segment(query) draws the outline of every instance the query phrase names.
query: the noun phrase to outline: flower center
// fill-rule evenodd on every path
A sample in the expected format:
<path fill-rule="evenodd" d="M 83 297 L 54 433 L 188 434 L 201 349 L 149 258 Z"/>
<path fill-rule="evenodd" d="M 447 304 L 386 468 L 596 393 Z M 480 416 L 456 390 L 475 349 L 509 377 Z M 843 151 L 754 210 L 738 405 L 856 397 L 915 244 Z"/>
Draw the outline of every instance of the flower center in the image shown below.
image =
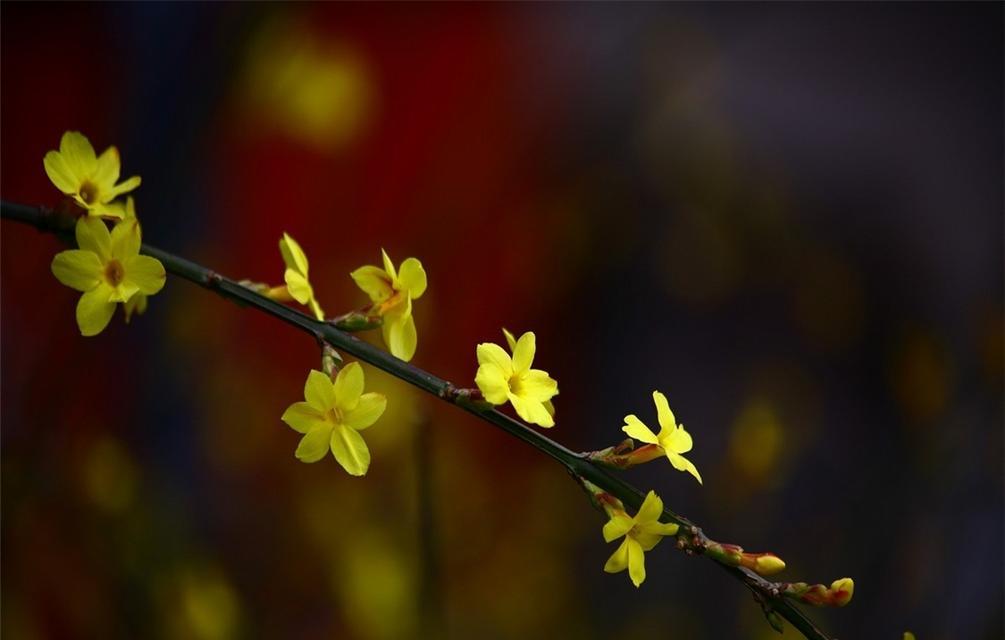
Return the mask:
<path fill-rule="evenodd" d="M 118 286 L 124 278 L 125 272 L 121 263 L 115 259 L 111 259 L 106 263 L 104 271 L 104 277 L 108 284 L 114 287 Z"/>
<path fill-rule="evenodd" d="M 336 425 L 342 424 L 342 414 L 338 409 L 334 407 L 327 412 L 326 417 L 328 421 Z"/>
<path fill-rule="evenodd" d="M 91 204 L 97 199 L 98 189 L 96 185 L 89 181 L 84 181 L 79 190 L 79 194 L 84 203 Z"/>
<path fill-rule="evenodd" d="M 518 375 L 514 375 L 509 378 L 508 384 L 510 389 L 514 395 L 520 396 L 523 389 L 523 383 L 522 376 Z"/>
<path fill-rule="evenodd" d="M 394 290 L 394 293 L 387 299 L 378 305 L 378 312 L 382 315 L 398 310 L 396 308 L 404 303 L 404 298 L 401 291 Z"/>

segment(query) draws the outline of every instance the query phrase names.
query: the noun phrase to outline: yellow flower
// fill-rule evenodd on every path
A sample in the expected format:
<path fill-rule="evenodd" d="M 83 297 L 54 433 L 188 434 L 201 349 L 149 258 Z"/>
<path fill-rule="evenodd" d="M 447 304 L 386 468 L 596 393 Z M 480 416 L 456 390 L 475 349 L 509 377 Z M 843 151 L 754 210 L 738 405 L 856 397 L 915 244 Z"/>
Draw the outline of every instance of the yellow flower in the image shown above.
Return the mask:
<path fill-rule="evenodd" d="M 60 282 L 83 293 L 76 308 L 76 317 L 81 333 L 86 336 L 97 335 L 106 327 L 118 302 L 127 302 L 137 294 L 154 295 L 164 286 L 166 276 L 163 265 L 152 257 L 140 255 L 141 235 L 139 225 L 133 220 L 120 222 L 110 233 L 104 222 L 99 218 L 81 217 L 76 224 L 76 238 L 79 249 L 60 252 L 54 257 L 51 267 L 53 273 Z"/>
<path fill-rule="evenodd" d="M 49 151 L 44 158 L 45 171 L 52 182 L 61 192 L 72 197 L 82 207 L 88 211 L 88 215 L 120 218 L 124 216 L 122 205 L 112 201 L 117 197 L 138 187 L 141 183 L 140 176 L 133 176 L 119 184 L 115 184 L 120 175 L 120 161 L 117 149 L 113 145 L 96 157 L 93 147 L 86 137 L 76 131 L 68 131 L 63 134 L 58 151 Z"/>
<path fill-rule="evenodd" d="M 657 445 L 664 451 L 674 468 L 680 471 L 686 471 L 695 477 L 698 482 L 702 484 L 702 479 L 695 465 L 681 455 L 692 449 L 692 436 L 685 430 L 683 425 L 677 425 L 674 415 L 670 409 L 665 395 L 657 391 L 653 391 L 653 397 L 658 413 L 658 419 L 661 429 L 658 435 L 653 432 L 633 414 L 624 418 L 625 424 L 622 430 L 631 437 L 644 443 Z"/>
<path fill-rule="evenodd" d="M 417 337 L 412 310 L 412 301 L 420 298 L 427 288 L 427 277 L 420 261 L 415 258 L 409 258 L 402 262 L 397 272 L 387 253 L 382 249 L 384 268 L 368 265 L 358 268 L 350 274 L 360 289 L 370 296 L 375 311 L 383 317 L 382 331 L 384 341 L 393 355 L 405 361 L 411 361 L 417 344 Z"/>
<path fill-rule="evenodd" d="M 554 407 L 548 408 L 551 398 L 558 394 L 557 382 L 545 371 L 531 368 L 536 350 L 536 338 L 534 332 L 526 332 L 517 340 L 513 340 L 511 333 L 506 336 L 512 351 L 512 358 L 499 346 L 493 343 L 482 343 L 477 346 L 476 355 L 480 366 L 474 378 L 486 401 L 495 405 L 501 405 L 509 401 L 523 420 L 544 427 L 554 427 Z"/>
<path fill-rule="evenodd" d="M 515 352 L 517 341 L 513 334 L 503 327 L 503 332 L 511 353 Z M 543 402 L 544 407 L 549 414 L 554 418 L 556 411 L 553 403 L 550 399 Z M 555 396 L 558 393 L 556 388 Z"/>
<path fill-rule="evenodd" d="M 300 245 L 288 234 L 284 232 L 283 237 L 278 244 L 286 267 L 284 277 L 288 292 L 298 303 L 309 306 L 318 321 L 324 321 L 324 313 L 314 295 L 313 289 L 308 279 L 308 260 Z"/>
<path fill-rule="evenodd" d="M 310 371 L 304 390 L 305 402 L 293 403 L 284 413 L 281 419 L 297 432 L 305 434 L 295 452 L 296 457 L 304 462 L 315 462 L 323 458 L 329 449 L 342 467 L 353 476 L 365 475 L 370 462 L 370 453 L 364 440 L 358 432 L 372 425 L 386 410 L 386 397 L 378 393 L 364 393 L 364 375 L 360 364 L 353 362 L 340 371 L 333 383 L 328 375 L 316 370 Z"/>
<path fill-rule="evenodd" d="M 663 503 L 654 491 L 650 491 L 635 516 L 630 518 L 624 511 L 611 509 L 611 519 L 603 526 L 603 535 L 606 542 L 611 542 L 623 536 L 624 540 L 618 548 L 609 558 L 604 568 L 607 573 L 618 573 L 628 568 L 630 579 L 637 588 L 645 579 L 644 553 L 655 547 L 664 536 L 676 535 L 678 528 L 677 524 L 658 522 L 663 510 Z"/>

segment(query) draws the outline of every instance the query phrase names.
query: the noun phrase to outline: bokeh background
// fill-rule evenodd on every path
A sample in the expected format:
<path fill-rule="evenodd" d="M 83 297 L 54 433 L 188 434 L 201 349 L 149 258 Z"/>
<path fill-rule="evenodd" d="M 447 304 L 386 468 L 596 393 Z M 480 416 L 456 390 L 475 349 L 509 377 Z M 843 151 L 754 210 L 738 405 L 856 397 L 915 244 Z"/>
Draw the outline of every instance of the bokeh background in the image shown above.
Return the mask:
<path fill-rule="evenodd" d="M 66 129 L 83 130 L 99 149 L 118 145 L 126 174 L 144 176 L 136 198 L 146 240 L 236 277 L 279 283 L 283 269 L 276 242 L 286 230 L 305 246 L 319 299 L 332 315 L 364 304 L 347 273 L 387 249 L 395 260 L 418 255 L 429 273 L 430 290 L 416 306 L 420 343 L 414 362 L 462 385 L 474 379 L 476 342 L 502 340 L 500 327 L 538 332 L 538 364 L 559 379 L 558 426 L 548 434 L 579 451 L 615 444 L 626 412 L 656 424 L 650 393 L 661 389 L 692 434 L 703 486 L 657 462 L 626 474 L 723 541 L 780 553 L 790 567 L 779 578 L 823 582 L 851 575 L 857 592 L 847 609 L 809 613 L 841 638 L 1000 638 L 1003 634 L 1002 4 L 512 5 L 2 4 L 2 196 L 7 200 L 55 206 L 59 199 L 40 162 Z M 48 262 L 61 247 L 55 239 L 6 221 L 2 231 L 2 633 L 7 638 L 690 638 L 775 638 L 749 594 L 722 572 L 664 546 L 647 555 L 648 577 L 641 590 L 601 569 L 612 548 L 600 538 L 601 519 L 559 467 L 500 432 L 366 367 L 367 383 L 391 396 L 390 410 L 366 435 L 374 460 L 366 479 L 349 478 L 332 459 L 306 466 L 292 457 L 299 436 L 278 420 L 320 360 L 312 339 L 174 278 L 129 327 L 118 316 L 99 338 L 80 338 L 72 316 L 77 295 L 51 277 Z"/>

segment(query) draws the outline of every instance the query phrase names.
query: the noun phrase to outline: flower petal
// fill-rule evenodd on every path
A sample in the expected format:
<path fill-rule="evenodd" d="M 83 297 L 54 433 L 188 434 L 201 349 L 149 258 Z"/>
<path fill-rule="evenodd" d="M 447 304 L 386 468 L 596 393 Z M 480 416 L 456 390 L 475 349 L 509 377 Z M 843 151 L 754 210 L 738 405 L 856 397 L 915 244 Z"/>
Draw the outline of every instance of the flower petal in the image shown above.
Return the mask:
<path fill-rule="evenodd" d="M 644 553 L 642 548 L 638 541 L 634 540 L 630 538 L 626 538 L 629 574 L 632 582 L 638 588 L 645 579 L 646 575 L 644 561 Z"/>
<path fill-rule="evenodd" d="M 160 261 L 152 257 L 143 255 L 135 255 L 124 260 L 123 267 L 125 274 L 124 284 L 134 284 L 140 292 L 146 295 L 154 295 L 162 289 L 166 281 L 166 275 L 164 267 Z"/>
<path fill-rule="evenodd" d="M 703 484 L 701 476 L 694 463 L 689 460 L 686 460 L 686 471 L 692 475 L 699 483 L 699 484 Z"/>
<path fill-rule="evenodd" d="M 408 291 L 412 299 L 419 299 L 423 294 L 427 286 L 427 277 L 421 262 L 415 258 L 408 258 L 401 264 L 398 275 L 398 279 L 404 290 Z"/>
<path fill-rule="evenodd" d="M 501 369 L 495 363 L 487 362 L 479 367 L 475 377 L 475 382 L 486 401 L 494 405 L 500 405 L 505 403 L 508 398 L 509 388 L 507 378 Z"/>
<path fill-rule="evenodd" d="M 96 160 L 96 167 L 92 179 L 101 191 L 111 190 L 114 186 L 120 175 L 120 160 L 118 151 L 116 147 L 112 146 L 104 151 Z"/>
<path fill-rule="evenodd" d="M 97 254 L 103 263 L 108 261 L 111 256 L 111 237 L 107 227 L 101 219 L 88 216 L 84 216 L 78 219 L 75 229 L 76 240 L 79 248 Z"/>
<path fill-rule="evenodd" d="M 133 314 L 142 315 L 146 311 L 148 304 L 148 298 L 145 294 L 137 292 L 123 304 L 124 320 L 126 324 L 129 324 Z"/>
<path fill-rule="evenodd" d="M 141 244 L 141 231 L 140 226 L 136 218 L 128 219 L 115 224 L 110 235 L 110 253 L 112 257 L 122 260 L 138 255 Z"/>
<path fill-rule="evenodd" d="M 324 321 L 325 316 L 323 311 L 316 299 L 312 295 L 308 302 L 310 308 L 315 317 L 319 321 Z"/>
<path fill-rule="evenodd" d="M 309 431 L 301 440 L 295 452 L 295 456 L 304 463 L 311 463 L 319 461 L 327 454 L 330 444 L 330 434 L 333 430 L 329 424 L 326 423 Z"/>
<path fill-rule="evenodd" d="M 648 444 L 656 444 L 658 441 L 656 434 L 653 433 L 650 428 L 643 423 L 633 414 L 625 416 L 624 420 L 626 424 L 622 428 L 623 432 L 632 438 Z"/>
<path fill-rule="evenodd" d="M 313 298 L 313 290 L 307 278 L 299 272 L 292 268 L 285 269 L 284 277 L 289 294 L 300 304 L 306 304 Z"/>
<path fill-rule="evenodd" d="M 547 401 L 558 394 L 558 389 L 557 382 L 549 376 L 547 372 L 535 369 L 531 369 L 520 376 L 520 394 L 522 397 L 543 402 Z"/>
<path fill-rule="evenodd" d="M 135 189 L 141 185 L 141 176 L 132 176 L 119 184 L 114 186 L 105 194 L 102 195 L 106 202 L 112 200 L 120 195 L 127 193 Z"/>
<path fill-rule="evenodd" d="M 53 259 L 51 265 L 52 272 L 59 282 L 78 291 L 85 292 L 95 288 L 101 281 L 102 263 L 96 254 L 90 251 L 80 250 L 68 250 L 58 253 Z"/>
<path fill-rule="evenodd" d="M 493 343 L 479 343 L 476 348 L 476 354 L 477 360 L 480 365 L 491 364 L 498 368 L 507 379 L 513 374 L 513 364 L 509 355 L 499 346 Z"/>
<path fill-rule="evenodd" d="M 371 301 L 378 304 L 390 298 L 393 293 L 392 282 L 389 275 L 383 270 L 377 267 L 370 265 L 366 265 L 353 271 L 350 275 L 356 283 L 358 287 L 366 293 L 371 299 Z"/>
<path fill-rule="evenodd" d="M 135 206 L 135 201 L 132 196 L 128 196 L 124 207 L 123 216 L 124 219 L 135 219 L 137 218 Z"/>
<path fill-rule="evenodd" d="M 324 413 L 335 407 L 336 398 L 334 390 L 333 384 L 328 376 L 320 371 L 315 370 L 311 370 L 306 381 L 304 391 L 304 396 L 307 403 L 319 412 Z"/>
<path fill-rule="evenodd" d="M 334 383 L 335 407 L 341 411 L 350 410 L 356 407 L 364 388 L 364 374 L 362 368 L 358 362 L 351 362 L 338 372 Z"/>
<path fill-rule="evenodd" d="M 685 471 L 689 473 L 701 484 L 703 484 L 701 477 L 695 465 L 690 461 L 673 451 L 666 451 L 667 455 L 673 467 L 680 471 Z"/>
<path fill-rule="evenodd" d="M 679 530 L 679 525 L 672 523 L 663 523 L 658 521 L 638 526 L 640 530 L 649 534 L 664 536 L 672 536 L 677 534 Z"/>
<path fill-rule="evenodd" d="M 367 428 L 377 421 L 386 409 L 387 401 L 385 395 L 378 393 L 370 392 L 361 395 L 358 402 L 354 408 L 343 413 L 343 423 L 347 426 L 353 429 L 360 430 Z"/>
<path fill-rule="evenodd" d="M 683 427 L 683 425 L 680 425 L 664 437 L 660 439 L 660 444 L 665 449 L 670 450 L 680 454 L 686 453 L 692 449 L 693 445 L 693 441 L 691 436 Z"/>
<path fill-rule="evenodd" d="M 82 178 L 90 177 L 96 169 L 96 157 L 92 146 L 88 139 L 80 133 L 75 131 L 68 131 L 63 134 L 60 144 L 60 151 L 71 171 Z"/>
<path fill-rule="evenodd" d="M 344 425 L 339 425 L 332 430 L 330 441 L 331 449 L 336 459 L 350 475 L 359 476 L 365 475 L 370 462 L 370 453 L 364 440 L 358 432 Z"/>
<path fill-rule="evenodd" d="M 129 279 L 126 278 L 116 286 L 110 288 L 111 292 L 109 300 L 112 302 L 120 302 L 125 303 L 139 291 L 139 287 Z"/>
<path fill-rule="evenodd" d="M 384 249 L 382 248 L 381 250 L 384 269 L 394 283 L 398 280 L 398 276 L 394 267 L 393 263 Z"/>
<path fill-rule="evenodd" d="M 54 151 L 48 151 L 44 157 L 43 164 L 47 175 L 53 184 L 63 193 L 69 195 L 75 194 L 79 190 L 82 181 L 69 166 L 65 158 L 60 152 Z"/>
<path fill-rule="evenodd" d="M 76 319 L 82 335 L 87 336 L 93 336 L 99 334 L 108 324 L 115 310 L 115 303 L 109 301 L 111 290 L 106 284 L 102 283 L 93 289 L 83 294 L 78 302 L 76 309 Z"/>
<path fill-rule="evenodd" d="M 519 338 L 513 351 L 513 370 L 518 373 L 528 370 L 532 365 L 536 350 L 536 335 L 532 332 L 526 332 Z"/>
<path fill-rule="evenodd" d="M 383 311 L 384 320 L 391 319 L 392 321 L 401 320 L 412 316 L 412 301 L 407 292 L 398 293 L 391 301 L 394 303 Z"/>
<path fill-rule="evenodd" d="M 515 351 L 516 347 L 516 339 L 512 333 L 505 328 L 502 329 L 506 341 L 511 353 Z"/>
<path fill-rule="evenodd" d="M 628 564 L 628 544 L 629 540 L 626 538 L 612 555 L 608 559 L 604 567 L 604 571 L 610 573 L 617 573 L 627 568 Z"/>
<path fill-rule="evenodd" d="M 663 536 L 651 531 L 636 531 L 633 535 L 634 539 L 640 546 L 643 551 L 650 551 L 661 541 Z"/>
<path fill-rule="evenodd" d="M 658 414 L 658 421 L 662 429 L 672 430 L 676 428 L 676 423 L 674 415 L 670 409 L 665 395 L 658 391 L 653 391 L 653 399 L 656 405 Z"/>
<path fill-rule="evenodd" d="M 288 407 L 280 419 L 299 433 L 306 434 L 312 430 L 323 426 L 325 422 L 323 415 L 306 402 L 296 402 Z"/>
<path fill-rule="evenodd" d="M 114 202 L 96 202 L 87 206 L 89 211 L 88 215 L 98 217 L 121 219 L 126 218 L 126 209 L 124 204 L 119 200 Z"/>
<path fill-rule="evenodd" d="M 647 495 L 634 518 L 635 522 L 642 525 L 657 521 L 663 510 L 663 503 L 660 497 L 656 495 L 654 491 L 650 490 Z"/>
<path fill-rule="evenodd" d="M 400 359 L 407 362 L 411 360 L 414 355 L 417 344 L 417 335 L 413 317 L 410 313 L 406 316 L 395 318 L 385 316 L 384 337 L 391 354 Z"/>
<path fill-rule="evenodd" d="M 298 243 L 289 234 L 284 232 L 283 237 L 279 242 L 279 248 L 284 262 L 287 268 L 295 270 L 305 277 L 308 273 L 309 264 L 306 255 Z"/>
<path fill-rule="evenodd" d="M 610 520 L 603 526 L 603 535 L 605 542 L 611 542 L 625 535 L 634 525 L 634 521 L 630 517 L 623 513 L 619 513 L 612 516 Z"/>
<path fill-rule="evenodd" d="M 545 408 L 542 402 L 527 398 L 523 398 L 512 393 L 508 393 L 508 398 L 519 416 L 526 422 L 548 428 L 553 427 L 555 423 L 553 417 Z"/>

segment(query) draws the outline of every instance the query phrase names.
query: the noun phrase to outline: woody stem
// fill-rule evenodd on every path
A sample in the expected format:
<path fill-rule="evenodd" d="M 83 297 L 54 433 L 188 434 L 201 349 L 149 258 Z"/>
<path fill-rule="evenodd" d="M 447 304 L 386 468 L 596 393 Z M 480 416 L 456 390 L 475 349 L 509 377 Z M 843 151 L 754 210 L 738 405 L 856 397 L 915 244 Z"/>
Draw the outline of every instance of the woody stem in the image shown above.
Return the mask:
<path fill-rule="evenodd" d="M 470 395 L 457 392 L 458 388 L 449 382 L 397 358 L 363 341 L 340 328 L 337 323 L 323 322 L 275 301 L 205 267 L 145 243 L 140 252 L 160 261 L 168 272 L 203 287 L 240 306 L 255 309 L 300 330 L 325 343 L 462 409 L 536 449 L 563 465 L 571 474 L 587 480 L 620 500 L 628 507 L 637 510 L 645 497 L 641 491 L 593 462 L 587 455 L 574 452 L 485 403 L 473 399 Z M 732 567 L 715 562 L 720 567 L 751 590 L 759 600 L 769 603 L 770 607 L 811 640 L 828 640 L 828 636 L 811 622 L 800 609 L 784 598 L 780 586 L 743 567 Z M 68 242 L 72 241 L 74 219 L 43 207 L 35 207 L 2 201 L 0 205 L 0 217 L 32 226 L 43 232 L 54 234 Z M 678 524 L 691 538 L 689 546 L 691 553 L 700 553 L 709 540 L 697 525 L 668 509 L 664 509 L 661 520 Z"/>

